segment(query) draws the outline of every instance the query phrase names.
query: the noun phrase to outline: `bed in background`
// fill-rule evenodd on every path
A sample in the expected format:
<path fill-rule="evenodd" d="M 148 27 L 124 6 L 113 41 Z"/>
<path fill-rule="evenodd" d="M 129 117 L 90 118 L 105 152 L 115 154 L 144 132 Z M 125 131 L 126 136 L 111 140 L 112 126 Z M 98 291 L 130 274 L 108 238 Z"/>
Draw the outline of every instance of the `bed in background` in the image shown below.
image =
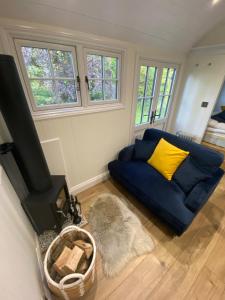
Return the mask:
<path fill-rule="evenodd" d="M 223 111 L 220 113 L 212 116 L 209 122 L 204 136 L 203 141 L 220 146 L 221 147 L 225 147 L 225 111 Z"/>

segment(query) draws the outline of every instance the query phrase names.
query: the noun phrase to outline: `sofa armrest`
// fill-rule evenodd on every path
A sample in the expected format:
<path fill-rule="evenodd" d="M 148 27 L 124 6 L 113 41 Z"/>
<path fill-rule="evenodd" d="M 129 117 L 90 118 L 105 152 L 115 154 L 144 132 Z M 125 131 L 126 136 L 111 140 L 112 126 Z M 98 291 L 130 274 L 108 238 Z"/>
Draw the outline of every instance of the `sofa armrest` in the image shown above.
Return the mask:
<path fill-rule="evenodd" d="M 197 213 L 201 208 L 207 201 L 219 183 L 220 180 L 224 174 L 224 172 L 222 169 L 218 169 L 216 173 L 214 173 L 214 176 L 204 181 L 199 182 L 192 190 L 188 195 L 185 200 L 185 204 L 192 212 Z"/>
<path fill-rule="evenodd" d="M 118 156 L 118 160 L 123 161 L 127 161 L 132 160 L 134 149 L 134 145 L 129 145 L 131 146 L 128 146 L 124 148 L 120 151 Z"/>

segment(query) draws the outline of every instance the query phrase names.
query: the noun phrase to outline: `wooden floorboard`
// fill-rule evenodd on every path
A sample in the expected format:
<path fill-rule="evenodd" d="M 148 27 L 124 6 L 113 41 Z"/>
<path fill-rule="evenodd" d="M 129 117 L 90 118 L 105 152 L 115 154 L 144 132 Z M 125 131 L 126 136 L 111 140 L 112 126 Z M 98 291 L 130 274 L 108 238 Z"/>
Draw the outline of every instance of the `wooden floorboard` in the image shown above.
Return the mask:
<path fill-rule="evenodd" d="M 101 300 L 105 299 L 114 300 L 136 300 L 153 299 L 157 300 L 164 299 L 176 299 L 180 300 L 185 299 L 225 299 L 225 177 L 223 177 L 220 183 L 208 202 L 203 208 L 187 231 L 180 237 L 174 235 L 172 231 L 141 204 L 124 189 L 116 183 L 110 179 L 78 194 L 79 201 L 81 201 L 84 214 L 88 217 L 88 211 L 96 196 L 102 193 L 107 192 L 113 193 L 127 200 L 129 207 L 140 219 L 146 230 L 153 239 L 155 244 L 155 248 L 152 253 L 134 259 L 129 262 L 119 275 L 109 279 L 105 277 L 102 268 L 100 255 L 98 254 L 96 263 L 97 279 L 92 289 L 83 299 L 88 300 Z M 87 224 L 86 229 L 91 230 Z"/>
<path fill-rule="evenodd" d="M 225 155 L 225 147 L 223 147 L 213 144 L 203 141 L 202 140 L 202 144 L 207 147 L 218 152 L 223 153 L 221 154 Z M 222 169 L 225 170 L 225 160 L 224 160 L 221 166 Z"/>

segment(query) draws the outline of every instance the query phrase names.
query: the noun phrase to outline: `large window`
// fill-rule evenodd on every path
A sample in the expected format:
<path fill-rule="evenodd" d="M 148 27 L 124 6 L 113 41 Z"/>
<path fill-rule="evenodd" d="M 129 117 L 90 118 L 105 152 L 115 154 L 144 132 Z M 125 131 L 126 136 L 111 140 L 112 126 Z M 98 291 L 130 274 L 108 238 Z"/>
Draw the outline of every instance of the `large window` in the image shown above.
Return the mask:
<path fill-rule="evenodd" d="M 27 90 L 32 110 L 35 115 L 43 114 L 43 115 L 63 113 L 76 111 L 82 113 L 86 111 L 91 111 L 93 105 L 98 104 L 103 104 L 93 109 L 110 109 L 110 107 L 120 107 L 121 67 L 121 53 L 116 50 L 115 52 L 84 48 L 80 44 L 76 47 L 35 41 L 15 39 L 14 41 L 22 73 Z M 78 73 L 78 65 L 80 71 Z"/>
<path fill-rule="evenodd" d="M 27 41 L 20 41 L 19 49 L 22 60 L 22 65 L 27 83 L 33 109 L 37 110 L 69 106 L 79 105 L 80 101 L 79 96 L 79 88 L 77 84 L 78 74 L 75 62 L 75 48 L 49 44 L 36 43 L 30 43 Z"/>
<path fill-rule="evenodd" d="M 166 67 L 159 63 L 154 63 L 150 64 L 140 64 L 140 72 L 138 85 L 137 98 L 135 125 L 137 126 L 145 124 L 151 124 L 158 121 L 166 119 L 168 115 L 168 110 L 170 102 L 172 98 L 173 93 L 173 89 L 176 75 L 176 67 Z"/>
<path fill-rule="evenodd" d="M 96 52 L 87 52 L 86 56 L 87 62 L 87 72 L 86 83 L 88 87 L 90 99 L 91 102 L 112 101 L 119 101 L 119 84 L 120 62 L 120 56 L 111 54 L 104 53 L 104 54 Z"/>

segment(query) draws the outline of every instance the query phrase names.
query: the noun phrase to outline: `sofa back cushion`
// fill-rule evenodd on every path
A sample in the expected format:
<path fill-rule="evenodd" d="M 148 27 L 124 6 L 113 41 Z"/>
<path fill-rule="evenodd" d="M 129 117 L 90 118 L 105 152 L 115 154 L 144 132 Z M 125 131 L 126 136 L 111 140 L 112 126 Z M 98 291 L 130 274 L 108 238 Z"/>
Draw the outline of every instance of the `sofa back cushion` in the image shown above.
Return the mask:
<path fill-rule="evenodd" d="M 183 139 L 167 132 L 156 129 L 147 129 L 144 134 L 143 140 L 146 141 L 153 141 L 157 143 L 162 138 L 163 138 L 169 142 L 182 149 L 186 151 L 189 151 L 191 156 L 201 169 L 201 170 L 211 174 L 217 171 L 220 166 L 222 163 L 224 158 L 223 154 L 210 149 L 202 145 L 192 142 Z"/>
<path fill-rule="evenodd" d="M 198 166 L 193 160 L 191 156 L 188 156 L 185 160 L 178 168 L 175 173 L 173 177 L 173 180 L 180 186 L 183 191 L 187 194 L 193 189 L 193 187 L 201 181 L 203 181 L 211 177 L 212 175 L 201 170 Z"/>
<path fill-rule="evenodd" d="M 145 141 L 137 139 L 135 141 L 133 157 L 134 160 L 138 160 L 147 161 L 154 151 L 157 144 L 157 142 L 153 141 Z"/>
<path fill-rule="evenodd" d="M 122 161 L 129 161 L 133 159 L 134 147 L 134 145 L 130 145 L 124 148 L 119 152 L 118 159 Z"/>

